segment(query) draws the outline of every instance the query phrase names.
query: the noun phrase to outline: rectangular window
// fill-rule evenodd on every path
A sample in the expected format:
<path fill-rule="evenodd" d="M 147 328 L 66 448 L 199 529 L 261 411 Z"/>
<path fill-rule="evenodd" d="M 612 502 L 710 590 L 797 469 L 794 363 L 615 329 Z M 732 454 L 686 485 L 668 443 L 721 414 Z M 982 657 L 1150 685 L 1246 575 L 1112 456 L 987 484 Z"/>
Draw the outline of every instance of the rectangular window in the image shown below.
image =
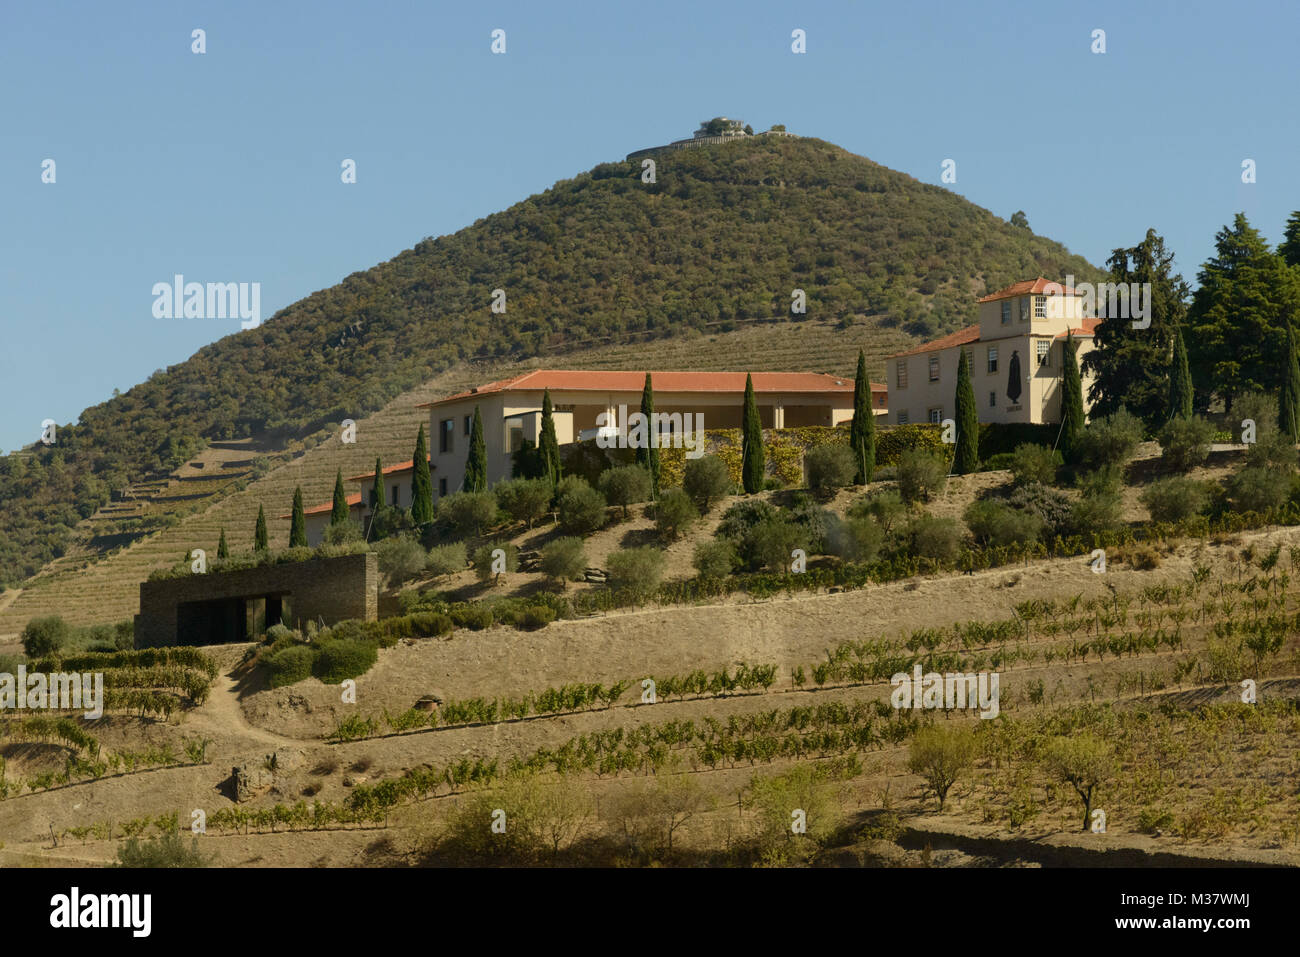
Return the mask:
<path fill-rule="evenodd" d="M 938 355 L 931 355 L 929 358 L 929 381 L 934 382 L 939 381 L 940 377 L 940 360 Z"/>
<path fill-rule="evenodd" d="M 447 419 L 440 422 L 440 432 L 439 447 L 440 455 L 453 452 L 454 438 L 454 419 Z"/>
<path fill-rule="evenodd" d="M 447 495 L 447 478 L 439 478 L 439 497 Z"/>
<path fill-rule="evenodd" d="M 472 429 L 472 416 L 467 414 L 464 418 L 464 434 L 467 438 L 471 435 Z"/>
<path fill-rule="evenodd" d="M 908 376 L 907 371 L 907 365 L 906 360 L 898 360 L 896 363 L 896 384 L 897 388 L 903 389 L 907 387 Z"/>
<path fill-rule="evenodd" d="M 909 413 L 903 410 L 897 411 L 897 424 L 902 425 L 909 424 Z"/>
<path fill-rule="evenodd" d="M 987 352 L 987 372 L 991 374 L 998 372 L 998 351 L 996 346 L 989 346 Z"/>
<path fill-rule="evenodd" d="M 941 424 L 943 417 L 943 412 L 942 407 L 936 407 L 928 409 L 928 418 L 930 423 L 935 424 Z"/>
<path fill-rule="evenodd" d="M 990 408 L 994 408 L 996 405 L 996 391 L 989 391 L 989 400 L 988 404 Z"/>
<path fill-rule="evenodd" d="M 974 358 L 973 349 L 968 349 L 962 351 L 966 362 L 968 370 L 973 377 L 974 371 Z"/>
<path fill-rule="evenodd" d="M 1030 311 L 1030 301 L 1029 297 L 1025 297 L 1020 300 L 1020 321 L 1025 322 L 1029 321 Z"/>
<path fill-rule="evenodd" d="M 1046 296 L 1034 296 L 1034 318 L 1046 318 Z"/>
<path fill-rule="evenodd" d="M 1050 367 L 1050 357 L 1051 343 L 1047 341 L 1038 341 L 1036 345 L 1037 364 L 1042 367 Z"/>
<path fill-rule="evenodd" d="M 1011 304 L 1010 300 L 1004 300 L 1001 304 L 1001 322 L 1005 324 L 1009 323 L 1011 319 Z"/>
<path fill-rule="evenodd" d="M 522 447 L 524 439 L 523 428 L 521 424 L 512 423 L 509 428 L 507 450 L 508 452 L 513 453 L 519 451 Z"/>

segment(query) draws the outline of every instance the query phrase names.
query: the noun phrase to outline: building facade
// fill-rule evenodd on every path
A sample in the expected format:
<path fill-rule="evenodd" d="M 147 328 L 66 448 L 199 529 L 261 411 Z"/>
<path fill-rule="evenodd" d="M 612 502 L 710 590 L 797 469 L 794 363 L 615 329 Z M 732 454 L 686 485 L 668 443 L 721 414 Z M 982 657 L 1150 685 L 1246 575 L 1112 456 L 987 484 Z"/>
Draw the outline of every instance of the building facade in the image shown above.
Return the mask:
<path fill-rule="evenodd" d="M 1067 334 L 1074 336 L 1078 361 L 1091 350 L 1097 320 L 1084 315 L 1082 294 L 1040 277 L 1014 284 L 980 299 L 977 324 L 887 358 L 886 366 L 890 396 L 889 424 L 936 423 L 956 416 L 955 400 L 959 358 L 968 360 L 980 422 L 1045 424 L 1060 422 L 1064 352 Z M 1085 410 L 1092 376 L 1082 378 Z"/>

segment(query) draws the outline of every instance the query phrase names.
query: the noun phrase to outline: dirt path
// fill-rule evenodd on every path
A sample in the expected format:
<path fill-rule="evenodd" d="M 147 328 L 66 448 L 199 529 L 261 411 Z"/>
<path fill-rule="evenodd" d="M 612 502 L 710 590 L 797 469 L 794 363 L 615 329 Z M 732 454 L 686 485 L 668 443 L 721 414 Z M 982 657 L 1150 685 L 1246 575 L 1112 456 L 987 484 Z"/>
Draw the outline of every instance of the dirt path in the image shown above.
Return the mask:
<path fill-rule="evenodd" d="M 260 743 L 277 747 L 300 747 L 304 745 L 320 745 L 319 739 L 286 737 L 248 724 L 239 703 L 235 680 L 228 674 L 220 674 L 213 682 L 207 701 L 199 708 L 188 715 L 186 723 L 191 730 L 205 730 L 225 738 L 233 736 L 253 739 Z"/>

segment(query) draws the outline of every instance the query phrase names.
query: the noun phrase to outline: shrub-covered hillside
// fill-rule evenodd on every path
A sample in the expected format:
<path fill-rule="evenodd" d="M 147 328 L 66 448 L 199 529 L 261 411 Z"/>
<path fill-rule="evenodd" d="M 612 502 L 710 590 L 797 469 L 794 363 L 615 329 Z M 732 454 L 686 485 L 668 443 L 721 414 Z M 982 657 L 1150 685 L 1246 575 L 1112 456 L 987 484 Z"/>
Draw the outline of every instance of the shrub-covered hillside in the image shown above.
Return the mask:
<path fill-rule="evenodd" d="M 806 290 L 809 317 L 878 315 L 922 336 L 972 320 L 976 294 L 1030 276 L 1100 278 L 1097 270 L 1058 244 L 1009 223 L 955 195 L 815 139 L 761 139 L 658 156 L 656 184 L 642 183 L 640 162 L 606 163 L 449 236 L 425 240 L 409 251 L 295 303 L 255 329 L 228 336 L 119 396 L 83 412 L 78 424 L 61 427 L 56 446 L 0 460 L 0 582 L 17 583 L 64 550 L 76 523 L 108 499 L 111 490 L 182 461 L 205 440 L 276 431 L 287 436 L 376 410 L 387 400 L 468 355 L 537 355 L 599 338 L 668 337 L 710 323 L 789 314 L 791 289 Z M 506 317 L 489 309 L 495 288 L 506 291 Z"/>

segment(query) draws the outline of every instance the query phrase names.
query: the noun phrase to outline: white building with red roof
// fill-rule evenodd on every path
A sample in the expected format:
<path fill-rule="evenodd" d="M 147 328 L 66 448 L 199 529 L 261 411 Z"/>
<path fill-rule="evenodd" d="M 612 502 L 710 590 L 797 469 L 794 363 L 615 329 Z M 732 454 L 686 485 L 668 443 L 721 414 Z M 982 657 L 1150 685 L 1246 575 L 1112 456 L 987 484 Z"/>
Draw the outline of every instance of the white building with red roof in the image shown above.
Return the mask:
<path fill-rule="evenodd" d="M 1043 278 L 1022 281 L 980 298 L 977 324 L 889 357 L 885 360 L 890 394 L 888 424 L 937 423 L 954 416 L 959 357 L 965 356 L 970 368 L 980 422 L 1045 424 L 1060 422 L 1064 349 L 1067 334 L 1074 336 L 1078 361 L 1091 350 L 1098 319 L 1086 317 L 1081 292 Z M 1084 406 L 1087 411 L 1091 377 L 1083 377 Z"/>

